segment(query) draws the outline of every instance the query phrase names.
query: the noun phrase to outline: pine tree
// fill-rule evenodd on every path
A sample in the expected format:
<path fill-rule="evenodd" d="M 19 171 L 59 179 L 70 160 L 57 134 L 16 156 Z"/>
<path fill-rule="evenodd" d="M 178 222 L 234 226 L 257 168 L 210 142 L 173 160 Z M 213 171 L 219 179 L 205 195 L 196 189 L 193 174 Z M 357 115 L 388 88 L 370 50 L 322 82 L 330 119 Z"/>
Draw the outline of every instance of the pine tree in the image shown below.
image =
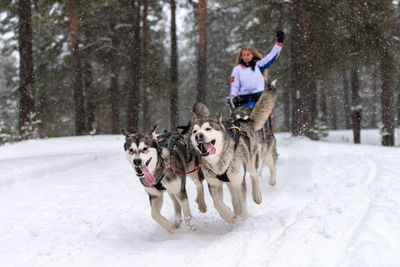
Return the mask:
<path fill-rule="evenodd" d="M 75 113 L 75 131 L 76 135 L 81 135 L 85 133 L 85 118 L 84 103 L 82 81 L 82 73 L 81 58 L 79 46 L 79 0 L 69 0 L 69 15 L 70 37 L 71 63 L 71 74 L 73 86 L 74 93 Z"/>
<path fill-rule="evenodd" d="M 199 25 L 198 29 L 199 33 L 198 60 L 198 70 L 197 77 L 198 75 L 197 88 L 197 101 L 202 103 L 206 103 L 206 99 L 207 93 L 206 86 L 207 76 L 206 78 L 207 70 L 207 25 L 207 0 L 199 0 L 198 5 L 198 25 Z"/>
<path fill-rule="evenodd" d="M 141 48 L 140 25 L 140 12 L 141 6 L 139 0 L 132 0 L 130 7 L 130 12 L 132 20 L 133 29 L 133 33 L 131 41 L 131 83 L 129 93 L 128 101 L 127 122 L 127 129 L 133 132 L 138 130 L 139 122 L 139 110 L 140 100 L 139 96 L 140 84 L 141 60 L 140 56 L 141 54 Z"/>
<path fill-rule="evenodd" d="M 35 107 L 34 80 L 34 75 L 32 51 L 32 35 L 31 0 L 19 0 L 18 5 L 19 28 L 18 37 L 19 43 L 18 48 L 20 56 L 20 82 L 19 121 L 19 133 L 22 139 L 28 139 L 31 137 L 31 133 L 27 130 L 27 126 L 30 122 L 30 114 L 34 112 Z"/>
<path fill-rule="evenodd" d="M 307 136 L 313 140 L 319 141 L 321 140 L 325 140 L 329 133 L 328 130 L 328 126 L 326 122 L 324 121 L 324 117 L 322 112 L 320 112 L 319 111 L 318 116 L 314 122 L 313 121 L 313 126 L 309 131 L 307 134 Z"/>
<path fill-rule="evenodd" d="M 175 128 L 177 125 L 179 117 L 178 102 L 178 59 L 177 50 L 176 16 L 176 5 L 175 0 L 170 0 L 171 18 L 171 43 L 170 66 L 170 75 L 171 89 L 170 96 L 171 128 Z"/>

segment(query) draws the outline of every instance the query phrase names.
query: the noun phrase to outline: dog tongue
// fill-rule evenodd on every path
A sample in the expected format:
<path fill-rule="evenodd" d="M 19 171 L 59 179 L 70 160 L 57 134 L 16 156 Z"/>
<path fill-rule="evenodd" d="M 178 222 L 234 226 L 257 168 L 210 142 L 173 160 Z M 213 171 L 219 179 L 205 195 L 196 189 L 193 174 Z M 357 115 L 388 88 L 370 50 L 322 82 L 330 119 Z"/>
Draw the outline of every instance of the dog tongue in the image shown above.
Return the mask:
<path fill-rule="evenodd" d="M 216 153 L 216 149 L 211 142 L 207 143 L 203 143 L 204 148 L 207 150 L 210 155 L 212 155 Z"/>
<path fill-rule="evenodd" d="M 148 169 L 147 166 L 143 165 L 145 166 L 140 167 L 141 170 L 144 174 L 147 184 L 151 185 L 155 183 L 156 181 L 155 177 L 154 177 Z"/>

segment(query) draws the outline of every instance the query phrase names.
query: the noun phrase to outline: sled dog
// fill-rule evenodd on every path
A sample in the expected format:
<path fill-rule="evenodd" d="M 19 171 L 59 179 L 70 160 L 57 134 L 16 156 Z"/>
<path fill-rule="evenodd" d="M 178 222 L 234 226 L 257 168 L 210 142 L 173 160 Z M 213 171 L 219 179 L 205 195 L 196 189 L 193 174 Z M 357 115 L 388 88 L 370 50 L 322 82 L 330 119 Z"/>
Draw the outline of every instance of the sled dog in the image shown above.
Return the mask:
<path fill-rule="evenodd" d="M 121 131 L 125 136 L 124 150 L 127 158 L 134 168 L 138 177 L 149 197 L 151 209 L 151 215 L 154 220 L 168 232 L 174 233 L 175 229 L 179 227 L 182 220 L 181 209 L 182 209 L 185 223 L 193 232 L 197 227 L 190 222 L 192 218 L 185 186 L 186 184 L 186 174 L 192 170 L 191 177 L 195 183 L 197 188 L 197 199 L 198 207 L 201 212 L 206 212 L 206 205 L 204 199 L 204 192 L 202 182 L 204 178 L 199 166 L 199 162 L 195 162 L 196 159 L 194 151 L 191 154 L 187 149 L 183 141 L 178 140 L 176 133 L 166 133 L 156 136 L 154 127 L 153 131 L 145 134 L 137 133 L 133 133 L 123 130 Z M 173 203 L 175 214 L 175 220 L 173 224 L 169 221 L 160 213 L 163 202 L 163 191 L 167 191 Z"/>
<path fill-rule="evenodd" d="M 257 162 L 257 159 L 261 160 L 262 165 L 254 168 L 258 172 L 257 176 L 260 176 L 263 165 L 267 165 L 270 171 L 269 185 L 276 185 L 276 165 L 278 156 L 276 148 L 276 139 L 269 125 L 265 125 L 259 130 L 255 131 L 255 135 L 249 141 L 255 140 L 254 144 L 256 144 L 261 151 L 261 157 L 252 158 L 250 162 Z M 231 123 L 240 125 L 242 131 L 246 132 L 248 135 L 254 132 L 251 127 L 258 129 L 261 125 L 255 125 L 254 120 L 256 113 L 260 111 L 266 114 L 271 114 L 275 104 L 272 105 L 266 104 L 262 110 L 252 110 L 250 107 L 243 105 L 233 109 L 231 116 Z M 276 102 L 276 93 L 275 86 L 276 80 L 267 85 L 267 94 L 269 94 L 270 101 Z M 252 151 L 258 150 L 253 146 Z M 251 154 L 251 156 L 257 156 L 257 152 L 256 154 Z M 260 123 L 263 120 L 259 120 Z"/>
<path fill-rule="evenodd" d="M 221 111 L 218 111 L 215 116 L 200 117 L 193 113 L 190 122 L 190 141 L 193 146 L 200 154 L 202 158 L 203 164 L 201 168 L 206 178 L 215 208 L 223 219 L 230 223 L 235 223 L 237 216 L 247 217 L 245 173 L 249 171 L 252 184 L 252 193 L 253 199 L 257 204 L 261 203 L 262 199 L 259 187 L 259 178 L 263 164 L 267 164 L 270 168 L 271 172 L 270 184 L 275 184 L 275 168 L 277 157 L 275 141 L 273 135 L 265 132 L 263 128 L 264 124 L 271 113 L 277 99 L 275 85 L 269 85 L 263 93 L 253 110 L 249 114 L 248 118 L 236 118 L 224 123 L 221 117 Z M 231 194 L 233 212 L 223 201 L 223 194 L 222 187 L 223 183 L 226 183 Z M 235 112 L 240 113 L 239 109 Z"/>

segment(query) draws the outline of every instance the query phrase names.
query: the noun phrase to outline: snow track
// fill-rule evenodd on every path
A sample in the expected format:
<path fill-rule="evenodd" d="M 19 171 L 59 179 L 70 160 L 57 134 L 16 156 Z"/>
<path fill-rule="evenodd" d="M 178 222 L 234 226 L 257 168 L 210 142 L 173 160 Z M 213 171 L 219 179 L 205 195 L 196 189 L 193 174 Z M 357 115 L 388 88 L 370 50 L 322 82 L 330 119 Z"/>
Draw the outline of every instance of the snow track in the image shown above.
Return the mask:
<path fill-rule="evenodd" d="M 252 201 L 249 180 L 247 197 L 249 219 L 240 219 L 236 225 L 228 225 L 218 215 L 206 190 L 207 213 L 201 215 L 194 202 L 196 191 L 194 184 L 189 180 L 187 185 L 194 221 L 199 230 L 192 234 L 183 226 L 173 235 L 168 234 L 151 219 L 148 198 L 125 158 L 122 147 L 123 137 L 109 136 L 62 138 L 25 142 L 0 148 L 0 261 L 3 266 L 227 266 L 400 266 L 400 177 L 400 152 L 398 148 L 384 148 L 376 146 L 361 146 L 315 142 L 299 139 L 290 139 L 278 134 L 278 165 L 277 186 L 271 187 L 268 183 L 269 172 L 265 167 L 261 181 L 263 201 L 259 206 Z M 165 194 L 162 214 L 172 220 L 174 211 L 169 197 Z M 230 196 L 225 188 L 224 200 L 229 204 Z"/>

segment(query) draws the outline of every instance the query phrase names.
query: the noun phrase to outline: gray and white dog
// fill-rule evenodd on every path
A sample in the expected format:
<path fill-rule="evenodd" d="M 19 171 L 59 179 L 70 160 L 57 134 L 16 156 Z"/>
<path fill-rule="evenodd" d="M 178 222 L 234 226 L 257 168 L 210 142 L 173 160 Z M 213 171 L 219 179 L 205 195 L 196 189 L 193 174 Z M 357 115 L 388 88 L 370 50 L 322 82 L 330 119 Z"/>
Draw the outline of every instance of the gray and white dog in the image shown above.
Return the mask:
<path fill-rule="evenodd" d="M 192 113 L 190 128 L 190 142 L 201 155 L 204 164 L 201 168 L 208 183 L 215 208 L 223 219 L 230 223 L 235 223 L 237 216 L 247 217 L 245 173 L 249 171 L 252 183 L 252 192 L 253 200 L 259 204 L 262 200 L 259 185 L 259 178 L 263 165 L 267 164 L 270 168 L 271 173 L 270 184 L 275 184 L 276 180 L 275 176 L 277 156 L 275 139 L 272 133 L 266 133 L 264 129 L 264 124 L 274 108 L 277 97 L 274 85 L 268 85 L 267 89 L 265 90 L 248 117 L 240 118 L 236 120 L 228 122 L 222 122 L 221 111 L 217 112 L 215 116 L 198 117 L 196 113 Z M 222 187 L 223 183 L 226 183 L 231 194 L 233 212 L 223 201 L 223 192 Z M 240 113 L 242 111 L 238 110 L 236 112 Z"/>
<path fill-rule="evenodd" d="M 260 116 L 256 113 L 271 114 L 277 98 L 276 91 L 276 80 L 267 85 L 266 97 L 268 97 L 267 102 L 264 102 L 265 105 L 261 108 L 252 110 L 250 107 L 243 105 L 232 110 L 231 117 L 233 122 L 241 126 L 241 131 L 245 131 L 247 135 L 256 133 L 249 141 L 256 140 L 253 144 L 256 144 L 261 150 L 261 157 L 260 159 L 263 164 L 267 165 L 270 171 L 270 176 L 269 185 L 276 185 L 276 164 L 278 156 L 276 148 L 276 140 L 271 128 L 265 124 L 259 129 L 261 125 L 254 125 L 254 118 Z M 258 158 L 254 158 L 250 161 L 256 162 Z M 262 169 L 256 168 L 259 174 Z M 258 129 L 260 130 L 254 131 L 250 128 Z M 254 146 L 252 151 L 258 150 Z M 271 105 L 269 101 L 273 101 L 273 105 Z M 257 156 L 257 154 L 253 155 L 250 156 Z"/>
<path fill-rule="evenodd" d="M 206 212 L 206 205 L 204 199 L 204 191 L 202 183 L 204 177 L 199 169 L 199 159 L 196 155 L 194 150 L 189 151 L 186 144 L 174 133 L 168 133 L 156 136 L 154 127 L 153 131 L 145 134 L 135 133 L 131 133 L 124 130 L 122 131 L 125 136 L 125 140 L 124 147 L 127 158 L 134 168 L 138 177 L 149 197 L 151 208 L 151 215 L 154 220 L 170 233 L 174 233 L 175 228 L 179 227 L 182 220 L 181 209 L 183 211 L 185 223 L 192 231 L 196 230 L 196 226 L 191 224 L 192 217 L 189 205 L 186 189 L 186 173 L 192 171 L 190 175 L 197 187 L 197 199 L 198 207 L 201 212 Z M 175 212 L 175 222 L 171 223 L 160 213 L 163 202 L 163 194 L 166 190 L 172 200 Z"/>

